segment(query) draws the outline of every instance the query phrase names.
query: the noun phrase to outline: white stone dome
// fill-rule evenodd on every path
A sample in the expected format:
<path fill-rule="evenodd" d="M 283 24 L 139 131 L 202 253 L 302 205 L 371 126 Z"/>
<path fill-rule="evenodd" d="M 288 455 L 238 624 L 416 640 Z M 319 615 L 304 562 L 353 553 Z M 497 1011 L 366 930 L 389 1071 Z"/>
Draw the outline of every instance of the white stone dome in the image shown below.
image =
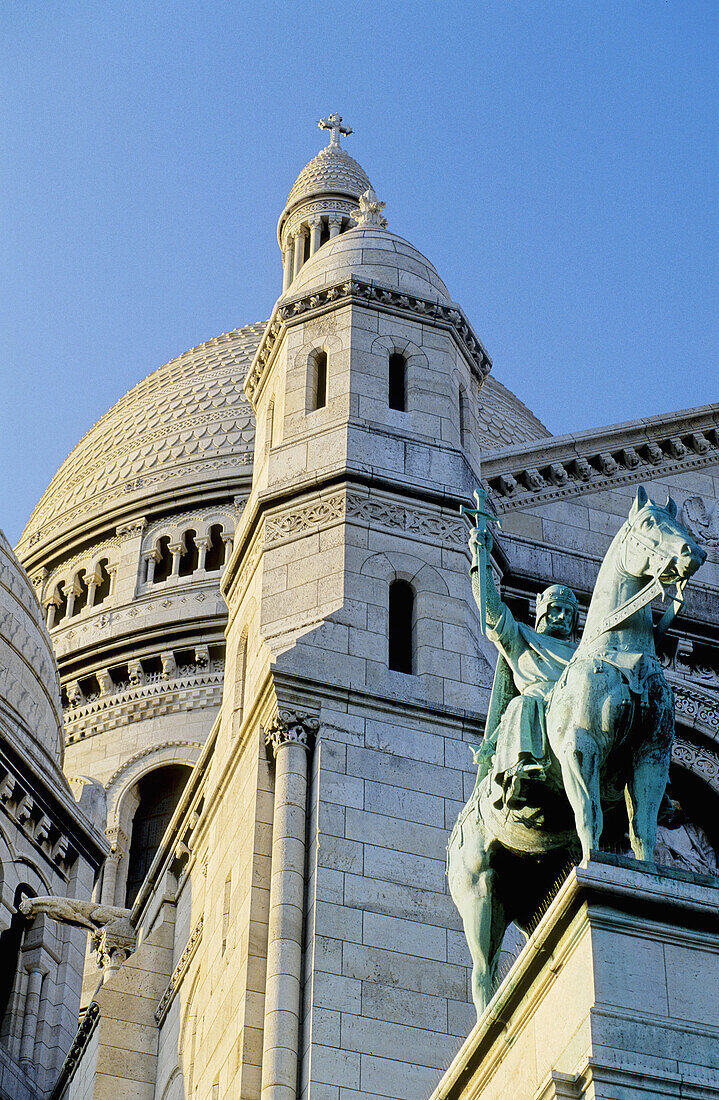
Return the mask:
<path fill-rule="evenodd" d="M 51 641 L 44 622 L 39 602 L 24 570 L 15 556 L 4 534 L 0 531 L 0 681 L 0 735 L 20 743 L 44 773 L 49 767 L 57 774 L 63 759 L 62 718 L 59 678 Z"/>
<path fill-rule="evenodd" d="M 451 297 L 444 283 L 431 263 L 411 243 L 376 225 L 364 225 L 350 229 L 326 243 L 303 266 L 288 290 L 287 297 L 295 297 L 310 290 L 331 285 L 351 277 L 433 301 L 450 302 Z"/>
<path fill-rule="evenodd" d="M 121 398 L 83 437 L 58 470 L 32 514 L 17 549 L 26 563 L 36 544 L 56 540 L 95 517 L 116 515 L 172 492 L 189 482 L 202 483 L 237 475 L 238 466 L 243 466 L 250 477 L 254 437 L 254 419 L 243 390 L 243 381 L 264 329 L 264 324 L 249 325 L 214 338 L 158 368 Z"/>
<path fill-rule="evenodd" d="M 371 188 L 371 183 L 363 168 L 339 144 L 330 144 L 322 149 L 301 171 L 290 192 L 285 207 L 286 212 L 301 202 L 316 195 L 332 193 L 341 194 L 356 199 L 365 191 Z"/>

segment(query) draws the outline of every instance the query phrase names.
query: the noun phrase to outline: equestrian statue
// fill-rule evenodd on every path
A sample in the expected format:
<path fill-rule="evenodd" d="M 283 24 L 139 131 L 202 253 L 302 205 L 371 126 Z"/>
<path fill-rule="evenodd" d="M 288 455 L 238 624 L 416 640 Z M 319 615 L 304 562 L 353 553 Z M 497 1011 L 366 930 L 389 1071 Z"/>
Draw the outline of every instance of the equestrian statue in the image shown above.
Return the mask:
<path fill-rule="evenodd" d="M 483 743 L 476 754 L 477 782 L 453 829 L 446 854 L 450 892 L 461 915 L 473 963 L 472 994 L 479 1018 L 494 993 L 500 949 L 507 928 L 512 921 L 526 933 L 540 904 L 564 867 L 600 848 L 606 811 L 611 816 L 625 802 L 631 847 L 637 860 L 653 860 L 659 809 L 666 790 L 674 728 L 674 700 L 655 649 L 682 604 L 686 583 L 707 557 L 678 519 L 676 503 L 656 504 L 640 486 L 627 519 L 611 543 L 600 568 L 579 645 L 573 640 L 580 608 L 573 591 L 556 583 L 537 596 L 535 628 L 517 622 L 498 594 L 490 566 L 492 543 L 483 490 L 476 492 L 477 509 L 461 509 L 476 520 L 470 536 L 472 590 L 479 609 L 480 627 L 499 652 Z M 676 590 L 660 622 L 654 626 L 651 601 L 674 585 Z"/>

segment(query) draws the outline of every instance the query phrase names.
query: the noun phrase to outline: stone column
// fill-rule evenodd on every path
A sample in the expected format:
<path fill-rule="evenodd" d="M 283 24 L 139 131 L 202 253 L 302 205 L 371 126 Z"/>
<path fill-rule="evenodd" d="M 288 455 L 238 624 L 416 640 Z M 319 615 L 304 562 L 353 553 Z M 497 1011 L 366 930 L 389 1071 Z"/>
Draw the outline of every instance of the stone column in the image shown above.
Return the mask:
<path fill-rule="evenodd" d="M 185 549 L 183 542 L 178 542 L 180 543 L 169 544 L 168 548 L 172 556 L 172 568 L 171 575 L 176 578 L 179 574 L 180 563 L 181 557 Z"/>
<path fill-rule="evenodd" d="M 297 232 L 294 239 L 294 261 L 293 278 L 296 278 L 304 262 L 304 254 L 305 240 L 307 233 L 305 227 L 300 227 Z"/>
<path fill-rule="evenodd" d="M 341 230 L 342 218 L 336 215 L 330 215 L 328 219 L 330 240 L 339 235 Z"/>
<path fill-rule="evenodd" d="M 197 537 L 195 540 L 198 550 L 198 557 L 197 572 L 205 570 L 206 555 L 211 545 L 211 541 L 209 536 L 204 536 L 202 537 Z"/>
<path fill-rule="evenodd" d="M 292 280 L 293 274 L 292 270 L 293 262 L 293 243 L 291 238 L 288 238 L 283 255 L 283 293 L 287 290 Z"/>
<path fill-rule="evenodd" d="M 310 257 L 313 256 L 320 246 L 321 228 L 321 218 L 317 216 L 309 221 L 310 229 Z"/>
<path fill-rule="evenodd" d="M 110 842 L 110 852 L 104 865 L 100 900 L 103 905 L 115 906 L 116 900 L 118 869 L 129 842 L 123 830 L 118 827 L 112 827 L 106 830 L 106 834 Z"/>
<path fill-rule="evenodd" d="M 146 564 L 145 573 L 145 577 L 143 583 L 148 584 L 152 584 L 154 581 L 154 573 L 157 560 L 156 551 L 153 549 L 146 552 L 143 557 Z"/>
<path fill-rule="evenodd" d="M 20 1053 L 20 1062 L 27 1067 L 32 1067 L 34 1063 L 34 1052 L 44 971 L 39 966 L 35 965 L 28 970 L 28 980 L 26 993 Z"/>
<path fill-rule="evenodd" d="M 265 733 L 265 740 L 275 756 L 275 786 L 268 933 L 267 972 L 265 994 L 264 1038 L 261 1100 L 296 1100 L 299 1044 L 299 1028 L 304 902 L 305 841 L 308 758 L 319 723 L 317 719 L 305 714 L 282 711 L 273 721 Z"/>
<path fill-rule="evenodd" d="M 223 545 L 223 558 L 221 564 L 221 568 L 227 563 L 232 552 L 234 541 L 234 532 L 226 532 L 223 530 L 221 534 Z"/>

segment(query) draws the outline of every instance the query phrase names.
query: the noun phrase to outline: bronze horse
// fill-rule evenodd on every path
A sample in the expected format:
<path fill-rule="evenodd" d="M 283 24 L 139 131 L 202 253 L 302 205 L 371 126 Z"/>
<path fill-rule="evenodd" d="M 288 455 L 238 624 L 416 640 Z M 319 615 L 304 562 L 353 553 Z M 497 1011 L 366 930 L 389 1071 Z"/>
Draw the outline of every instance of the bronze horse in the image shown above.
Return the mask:
<path fill-rule="evenodd" d="M 473 962 L 472 993 L 479 1017 L 493 996 L 500 948 L 508 925 L 514 922 L 524 931 L 562 867 L 600 847 L 604 808 L 626 801 L 631 846 L 637 859 L 652 860 L 656 841 L 658 811 L 666 788 L 674 729 L 673 695 L 656 655 L 655 638 L 665 631 L 681 603 L 686 582 L 707 558 L 677 517 L 677 507 L 671 497 L 664 507 L 651 501 L 640 486 L 628 518 L 614 538 L 600 568 L 580 644 L 550 694 L 545 714 L 550 765 L 536 804 L 499 811 L 490 796 L 491 773 L 481 764 L 473 793 L 458 818 L 449 841 L 446 861 L 450 891 L 461 915 Z M 652 625 L 651 600 L 675 583 L 677 594 L 656 629 Z"/>

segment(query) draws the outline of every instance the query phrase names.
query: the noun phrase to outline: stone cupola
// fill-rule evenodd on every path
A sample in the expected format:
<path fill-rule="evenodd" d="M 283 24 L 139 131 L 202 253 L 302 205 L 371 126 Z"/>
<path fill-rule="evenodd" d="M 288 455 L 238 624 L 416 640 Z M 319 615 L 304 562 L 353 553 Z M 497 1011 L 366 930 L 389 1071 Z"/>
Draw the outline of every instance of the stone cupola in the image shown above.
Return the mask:
<path fill-rule="evenodd" d="M 330 142 L 302 170 L 292 188 L 278 223 L 278 242 L 283 255 L 283 292 L 287 290 L 305 262 L 327 241 L 335 237 L 353 225 L 352 212 L 356 207 L 360 196 L 372 186 L 364 170 L 340 145 L 340 136 L 352 134 L 351 128 L 343 126 L 341 116 L 334 113 L 318 122 L 319 127 L 330 131 Z"/>

